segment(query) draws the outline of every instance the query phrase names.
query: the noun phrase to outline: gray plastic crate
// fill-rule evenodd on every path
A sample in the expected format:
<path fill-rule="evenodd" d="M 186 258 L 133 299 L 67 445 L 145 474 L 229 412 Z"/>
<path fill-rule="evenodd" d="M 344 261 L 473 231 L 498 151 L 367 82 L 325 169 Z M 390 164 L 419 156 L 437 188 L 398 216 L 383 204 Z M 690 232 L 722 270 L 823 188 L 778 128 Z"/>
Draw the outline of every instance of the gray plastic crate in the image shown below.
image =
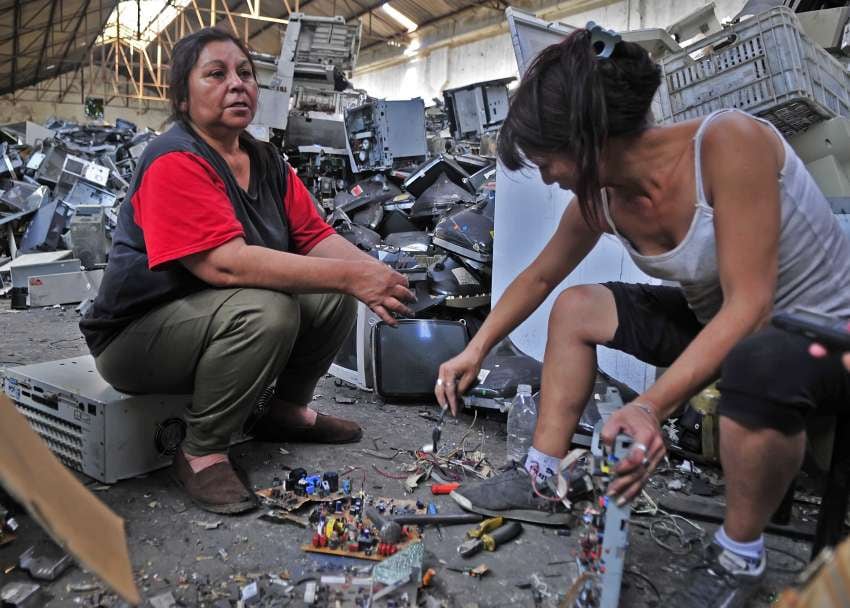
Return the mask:
<path fill-rule="evenodd" d="M 658 97 L 662 122 L 677 122 L 705 115 L 722 108 L 737 108 L 768 119 L 786 135 L 797 133 L 820 121 L 836 116 L 850 116 L 850 75 L 842 64 L 813 42 L 804 34 L 794 13 L 785 7 L 777 7 L 706 38 L 678 53 L 661 61 L 662 79 Z"/>

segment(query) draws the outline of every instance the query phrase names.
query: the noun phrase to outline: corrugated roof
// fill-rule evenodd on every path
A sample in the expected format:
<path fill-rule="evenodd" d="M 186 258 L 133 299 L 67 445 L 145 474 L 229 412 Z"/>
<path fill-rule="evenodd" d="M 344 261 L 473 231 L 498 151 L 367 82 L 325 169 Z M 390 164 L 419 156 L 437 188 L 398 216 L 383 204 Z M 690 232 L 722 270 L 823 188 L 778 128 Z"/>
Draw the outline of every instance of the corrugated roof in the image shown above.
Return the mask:
<path fill-rule="evenodd" d="M 0 0 L 0 94 L 4 94 L 74 69 L 87 60 L 89 50 L 102 29 L 117 0 Z"/>
<path fill-rule="evenodd" d="M 87 61 L 89 53 L 114 7 L 118 4 L 118 0 L 0 0 L 0 96 L 74 69 Z M 317 15 L 341 15 L 349 21 L 359 19 L 363 25 L 361 41 L 361 50 L 407 35 L 406 28 L 392 19 L 381 7 L 388 0 L 301 0 L 300 12 Z M 431 0 L 424 2 L 409 0 L 391 0 L 391 5 L 422 27 L 437 24 L 444 19 L 449 19 L 472 7 L 488 6 L 500 11 L 507 3 L 501 0 Z M 278 23 L 251 21 L 248 30 L 248 44 L 257 51 L 277 53 L 279 46 Z M 224 8 L 225 3 L 233 13 L 250 11 L 246 0 L 216 0 L 219 27 L 229 28 Z M 261 2 L 264 16 L 286 19 L 287 13 L 286 2 Z M 210 7 L 210 0 L 196 0 L 185 10 L 188 15 L 193 13 L 195 4 L 202 10 Z M 295 11 L 297 0 L 288 0 L 288 5 Z"/>

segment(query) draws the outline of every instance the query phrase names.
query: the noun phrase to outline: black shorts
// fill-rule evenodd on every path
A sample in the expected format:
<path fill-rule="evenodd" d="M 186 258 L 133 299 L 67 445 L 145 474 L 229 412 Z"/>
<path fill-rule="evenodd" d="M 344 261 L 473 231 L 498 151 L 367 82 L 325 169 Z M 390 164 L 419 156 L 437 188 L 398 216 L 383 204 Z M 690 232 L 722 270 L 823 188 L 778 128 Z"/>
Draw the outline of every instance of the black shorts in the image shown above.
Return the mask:
<path fill-rule="evenodd" d="M 820 414 L 833 414 L 850 407 L 850 375 L 835 355 L 817 360 L 808 354 L 809 341 L 803 337 L 769 326 L 745 338 L 735 346 L 724 361 L 718 386 L 721 395 L 717 413 L 752 427 L 771 427 L 790 434 L 804 429 L 807 418 L 816 411 Z M 680 289 L 674 287 L 612 282 L 603 284 L 614 296 L 618 318 L 618 327 L 613 340 L 604 346 L 630 354 L 647 363 L 662 367 L 671 365 L 703 327 L 690 309 Z"/>

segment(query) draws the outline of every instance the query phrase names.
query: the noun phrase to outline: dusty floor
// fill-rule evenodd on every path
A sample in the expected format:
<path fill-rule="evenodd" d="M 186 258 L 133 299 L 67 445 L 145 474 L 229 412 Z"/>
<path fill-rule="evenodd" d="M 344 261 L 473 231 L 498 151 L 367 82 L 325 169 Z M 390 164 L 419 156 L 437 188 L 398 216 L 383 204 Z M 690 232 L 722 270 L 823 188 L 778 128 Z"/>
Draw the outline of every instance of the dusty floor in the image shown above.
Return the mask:
<path fill-rule="evenodd" d="M 233 606 L 239 598 L 240 588 L 257 579 L 265 594 L 262 605 L 303 605 L 303 586 L 289 599 L 283 597 L 267 576 L 287 572 L 293 582 L 318 569 L 328 571 L 364 562 L 318 560 L 298 549 L 311 535 L 296 525 L 271 523 L 257 519 L 259 512 L 237 517 L 220 517 L 196 509 L 172 483 L 164 470 L 149 475 L 97 490 L 97 495 L 127 521 L 131 559 L 144 597 L 150 599 L 170 590 L 180 606 Z M 385 452 L 393 448 L 411 450 L 428 442 L 432 423 L 419 414 L 434 411 L 434 405 L 383 405 L 371 394 L 336 385 L 331 377 L 320 382 L 315 403 L 318 410 L 358 420 L 366 431 L 360 444 L 336 447 L 299 444 L 281 445 L 249 443 L 235 447 L 236 458 L 244 465 L 255 488 L 265 487 L 287 467 L 303 466 L 309 470 L 341 470 L 350 465 L 366 473 L 366 491 L 379 495 L 404 497 L 402 482 L 379 475 L 373 466 L 397 473 L 413 459 L 403 453 L 390 462 L 362 452 L 363 448 Z M 570 586 L 569 574 L 576 534 L 562 536 L 549 529 L 527 525 L 520 539 L 472 561 L 489 565 L 490 575 L 478 580 L 446 569 L 459 561 L 455 550 L 468 526 L 448 527 L 426 533 L 426 567 L 434 567 L 438 575 L 426 594 L 451 606 L 557 606 L 557 596 Z M 0 368 L 86 354 L 73 307 L 19 312 L 8 310 L 8 301 L 0 301 Z M 655 543 L 645 528 L 654 517 L 634 516 L 620 606 L 666 606 L 674 586 L 687 582 L 688 568 L 697 561 L 696 550 L 677 555 Z M 766 541 L 771 549 L 769 571 L 763 591 L 753 605 L 766 607 L 808 559 L 809 544 L 772 535 Z M 96 591 L 75 592 L 73 586 L 96 582 L 94 577 L 75 567 L 46 588 L 52 598 L 46 606 L 122 605 L 113 595 Z M 495 466 L 502 464 L 505 434 L 503 418 L 479 416 L 472 431 Z M 16 563 L 18 555 L 44 534 L 30 518 L 20 515 L 21 533 L 16 542 L 0 549 L 0 573 Z M 446 442 L 458 441 L 474 420 L 469 413 L 447 423 L 443 436 Z M 655 497 L 668 493 L 667 483 L 683 476 L 670 472 L 654 477 L 651 492 Z M 460 511 L 449 497 L 435 497 L 441 512 Z M 26 579 L 26 574 L 13 570 L 0 576 L 0 587 L 11 581 Z M 427 484 L 421 484 L 412 497 L 432 500 Z M 199 522 L 223 521 L 217 529 L 207 530 Z M 355 403 L 336 403 L 334 397 L 354 397 Z M 812 516 L 795 504 L 796 518 Z M 713 533 L 714 525 L 700 523 L 707 535 Z M 94 489 L 101 484 L 85 479 Z"/>

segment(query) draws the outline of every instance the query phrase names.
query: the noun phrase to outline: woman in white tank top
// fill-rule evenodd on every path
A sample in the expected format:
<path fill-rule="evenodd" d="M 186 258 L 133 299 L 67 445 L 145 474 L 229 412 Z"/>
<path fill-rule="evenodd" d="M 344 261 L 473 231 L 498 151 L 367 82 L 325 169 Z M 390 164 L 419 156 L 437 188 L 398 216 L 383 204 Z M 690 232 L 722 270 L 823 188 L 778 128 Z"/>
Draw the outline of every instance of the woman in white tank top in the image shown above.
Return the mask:
<path fill-rule="evenodd" d="M 766 326 L 773 312 L 801 306 L 850 320 L 850 244 L 801 161 L 771 124 L 738 111 L 723 111 L 676 125 L 652 126 L 649 106 L 660 82 L 660 71 L 643 49 L 598 28 L 581 30 L 543 51 L 528 70 L 514 96 L 499 138 L 499 158 L 509 170 L 536 165 L 544 181 L 575 192 L 555 233 L 536 260 L 513 281 L 465 352 L 443 364 L 435 391 L 440 404 L 456 410 L 459 395 L 472 384 L 488 351 L 529 316 L 594 247 L 603 232 L 617 235 L 641 270 L 679 286 L 587 285 L 565 289 L 552 309 L 544 365 L 540 411 L 531 449 L 523 465 L 483 483 L 462 486 L 453 496 L 466 509 L 535 521 L 556 522 L 547 503 L 527 490 L 535 476 L 540 488 L 563 457 L 591 391 L 596 373 L 596 345 L 606 345 L 669 368 L 651 388 L 610 417 L 602 433 L 609 443 L 620 431 L 632 436 L 637 445 L 609 489 L 618 500 L 634 499 L 666 452 L 659 424 L 684 402 L 721 375 L 721 457 L 726 477 L 728 516 L 715 541 L 709 580 L 695 579 L 671 605 L 736 606 L 765 572 L 762 532 L 800 466 L 805 446 L 804 422 L 811 411 L 850 406 L 850 379 L 837 358 L 812 359 L 805 342 Z M 716 577 L 723 568 L 733 577 Z"/>

